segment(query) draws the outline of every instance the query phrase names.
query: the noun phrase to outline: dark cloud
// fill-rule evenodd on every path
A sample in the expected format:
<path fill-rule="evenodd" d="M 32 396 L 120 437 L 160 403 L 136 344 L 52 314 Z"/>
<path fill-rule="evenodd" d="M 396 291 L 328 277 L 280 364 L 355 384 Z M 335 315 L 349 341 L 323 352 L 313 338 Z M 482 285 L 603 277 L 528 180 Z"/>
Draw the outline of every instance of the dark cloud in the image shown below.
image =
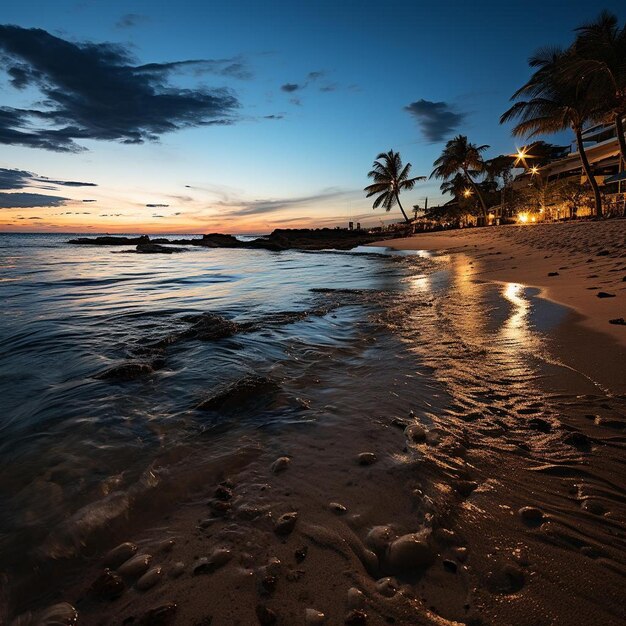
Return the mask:
<path fill-rule="evenodd" d="M 330 84 L 322 86 L 318 89 L 322 92 L 332 92 L 337 90 L 338 89 L 338 85 L 334 84 Z"/>
<path fill-rule="evenodd" d="M 152 218 L 163 218 L 167 217 L 164 215 L 160 215 L 154 214 L 153 213 Z"/>
<path fill-rule="evenodd" d="M 416 119 L 424 136 L 429 142 L 433 143 L 442 141 L 451 135 L 459 126 L 465 117 L 465 113 L 457 113 L 451 110 L 450 106 L 444 102 L 433 102 L 421 99 L 403 108 L 413 115 Z"/>
<path fill-rule="evenodd" d="M 97 202 L 97 200 L 93 199 L 83 199 L 82 202 L 86 203 Z"/>
<path fill-rule="evenodd" d="M 14 169 L 0 168 L 0 189 L 13 190 L 19 190 L 28 187 L 35 187 L 48 190 L 55 190 L 58 186 L 81 187 L 89 186 L 94 187 L 98 185 L 93 183 L 73 181 L 55 180 L 40 176 L 29 171 Z"/>
<path fill-rule="evenodd" d="M 233 59 L 216 61 L 198 60 L 136 65 L 126 47 L 109 43 L 69 42 L 40 29 L 26 29 L 4 24 L 0 29 L 0 59 L 16 89 L 38 88 L 46 99 L 32 108 L 0 107 L 0 143 L 26 146 L 65 152 L 75 152 L 85 149 L 76 141 L 92 139 L 109 140 L 132 144 L 158 140 L 163 134 L 190 127 L 232 124 L 239 103 L 235 95 L 226 89 L 178 88 L 168 82 L 169 74 L 185 69 L 236 76 L 245 74 L 242 63 Z"/>
<path fill-rule="evenodd" d="M 315 71 L 309 72 L 308 77 L 308 79 L 312 81 L 321 78 L 325 76 L 325 72 L 320 70 L 321 71 Z"/>
<path fill-rule="evenodd" d="M 264 116 L 264 119 L 277 120 L 285 119 L 283 118 L 286 117 L 282 114 L 271 114 L 273 115 L 268 115 Z"/>
<path fill-rule="evenodd" d="M 305 85 L 302 85 L 294 83 L 286 83 L 281 86 L 281 90 L 288 93 L 292 93 L 299 90 L 303 89 Z"/>
<path fill-rule="evenodd" d="M 43 182 L 48 184 L 55 185 L 74 187 L 85 187 L 87 186 L 92 187 L 99 186 L 95 183 L 74 181 L 52 180 L 46 177 L 42 177 L 38 178 L 33 178 L 34 181 L 39 182 Z"/>
<path fill-rule="evenodd" d="M 212 60 L 190 60 L 162 63 L 153 63 L 137 66 L 134 70 L 135 73 L 147 74 L 156 74 L 158 78 L 164 75 L 173 73 L 190 72 L 195 76 L 199 76 L 205 74 L 211 74 L 226 77 L 231 77 L 243 80 L 250 80 L 253 76 L 241 57 L 232 58 Z"/>
<path fill-rule="evenodd" d="M 131 28 L 142 24 L 151 20 L 147 15 L 129 13 L 122 16 L 116 23 L 116 27 L 120 29 Z"/>
<path fill-rule="evenodd" d="M 63 206 L 69 199 L 64 197 L 42 194 L 19 192 L 12 193 L 0 192 L 0 209 L 19 208 L 50 207 L 54 207 Z"/>
<path fill-rule="evenodd" d="M 145 206 L 149 208 L 164 208 L 169 207 L 169 204 L 160 204 L 157 203 L 153 204 L 146 204 Z"/>

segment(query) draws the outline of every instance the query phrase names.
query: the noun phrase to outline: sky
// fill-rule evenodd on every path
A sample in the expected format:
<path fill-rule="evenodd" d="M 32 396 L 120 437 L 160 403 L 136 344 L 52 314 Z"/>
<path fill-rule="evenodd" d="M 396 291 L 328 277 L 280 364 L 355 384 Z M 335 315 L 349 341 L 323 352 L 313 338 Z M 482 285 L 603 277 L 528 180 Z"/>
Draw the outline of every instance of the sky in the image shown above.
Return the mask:
<path fill-rule="evenodd" d="M 475 1 L 266 0 L 194 1 L 42 0 L 4 3 L 0 13 L 0 230 L 5 231 L 192 233 L 266 233 L 278 227 L 345 227 L 350 220 L 371 227 L 400 218 L 399 211 L 374 210 L 362 190 L 376 155 L 394 148 L 416 175 L 428 176 L 446 141 L 460 132 L 475 143 L 490 145 L 485 157 L 512 153 L 524 140 L 511 138 L 511 127 L 499 125 L 499 116 L 510 106 L 509 97 L 531 75 L 526 59 L 542 45 L 569 45 L 574 27 L 595 18 L 603 7 L 625 19 L 622 2 L 545 1 L 538 3 Z M 429 179 L 401 197 L 404 207 L 441 202 L 440 181 Z M 571 140 L 566 134 L 546 139 L 566 146 Z"/>

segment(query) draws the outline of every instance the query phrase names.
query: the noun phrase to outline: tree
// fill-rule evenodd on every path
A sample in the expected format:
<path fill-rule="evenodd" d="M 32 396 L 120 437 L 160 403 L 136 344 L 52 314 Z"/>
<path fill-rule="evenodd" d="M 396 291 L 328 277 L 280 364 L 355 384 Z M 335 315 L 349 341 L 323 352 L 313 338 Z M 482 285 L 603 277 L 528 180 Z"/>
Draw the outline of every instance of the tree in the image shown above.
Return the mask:
<path fill-rule="evenodd" d="M 513 129 L 513 135 L 530 137 L 546 133 L 554 133 L 570 128 L 574 132 L 583 169 L 594 192 L 596 215 L 602 216 L 602 200 L 598 184 L 594 176 L 583 144 L 582 131 L 585 124 L 593 118 L 594 110 L 593 98 L 579 88 L 579 81 L 573 78 L 572 64 L 577 62 L 572 49 L 564 51 L 558 48 L 548 48 L 538 52 L 528 61 L 531 67 L 537 68 L 530 80 L 513 95 L 512 101 L 526 96 L 528 100 L 520 100 L 501 116 L 500 122 L 504 123 L 517 119 L 521 120 Z"/>
<path fill-rule="evenodd" d="M 442 154 L 434 163 L 434 168 L 431 177 L 447 180 L 460 173 L 464 176 L 468 184 L 472 187 L 480 202 L 485 222 L 488 215 L 487 207 L 482 193 L 473 177 L 484 171 L 484 164 L 481 153 L 490 146 L 485 145 L 477 146 L 469 142 L 466 136 L 459 135 L 447 142 Z"/>
<path fill-rule="evenodd" d="M 626 162 L 626 141 L 623 121 L 626 114 L 626 25 L 620 28 L 617 16 L 604 10 L 595 21 L 577 28 L 578 35 L 573 47 L 576 57 L 571 67 L 572 78 L 580 82 L 580 88 L 595 98 L 597 110 L 595 116 L 598 121 L 615 124 L 622 159 Z"/>
<path fill-rule="evenodd" d="M 514 157 L 507 155 L 500 155 L 489 160 L 485 161 L 485 166 L 486 180 L 494 183 L 500 188 L 500 197 L 501 215 L 504 215 L 505 205 L 505 195 L 511 184 L 513 179 Z"/>
<path fill-rule="evenodd" d="M 407 223 L 411 223 L 400 202 L 399 195 L 402 190 L 412 190 L 417 182 L 426 178 L 422 176 L 409 178 L 411 163 L 403 164 L 399 153 L 391 151 L 379 154 L 373 164 L 373 169 L 368 173 L 368 177 L 374 180 L 374 183 L 364 188 L 368 198 L 374 195 L 378 195 L 373 204 L 373 209 L 383 206 L 388 213 L 394 205 L 398 205 Z"/>

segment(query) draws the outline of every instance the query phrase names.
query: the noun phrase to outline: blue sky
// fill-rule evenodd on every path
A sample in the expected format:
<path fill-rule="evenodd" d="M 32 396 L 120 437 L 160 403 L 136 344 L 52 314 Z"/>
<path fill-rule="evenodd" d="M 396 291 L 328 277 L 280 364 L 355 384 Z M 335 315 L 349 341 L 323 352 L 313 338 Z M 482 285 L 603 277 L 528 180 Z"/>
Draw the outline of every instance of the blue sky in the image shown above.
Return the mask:
<path fill-rule="evenodd" d="M 261 232 L 282 225 L 344 225 L 348 217 L 373 225 L 396 216 L 373 211 L 361 191 L 367 183 L 366 174 L 376 153 L 393 148 L 413 164 L 414 174 L 428 175 L 446 139 L 461 131 L 476 143 L 490 145 L 489 155 L 512 152 L 516 143 L 498 121 L 511 95 L 529 75 L 527 58 L 538 46 L 570 43 L 573 29 L 606 7 L 624 18 L 621 2 L 544 2 L 533 5 L 516 2 L 413 2 L 325 1 L 136 2 L 60 1 L 5 3 L 0 14 L 1 24 L 40 29 L 73 45 L 113 43 L 123 46 L 133 65 L 205 60 L 214 65 L 187 65 L 159 74 L 170 90 L 226 90 L 235 103 L 229 125 L 189 125 L 173 132 L 155 132 L 154 139 L 135 144 L 103 138 L 104 129 L 73 142 L 80 151 L 62 152 L 8 143 L 2 146 L 0 168 L 17 169 L 59 181 L 93 182 L 97 187 L 62 185 L 44 191 L 40 180 L 11 189 L 5 193 L 44 194 L 65 198 L 40 207 L 24 196 L 24 206 L 0 209 L 0 221 L 7 229 L 205 232 Z M 0 74 L 2 106 L 21 109 L 45 105 L 36 80 L 17 90 L 7 74 Z M 439 182 L 428 181 L 406 195 L 404 206 L 440 200 Z M 418 111 L 428 111 L 428 103 L 442 103 L 427 127 L 405 107 L 424 100 Z M 449 129 L 439 133 L 444 119 L 450 120 Z M 551 139 L 570 142 L 567 136 Z"/>

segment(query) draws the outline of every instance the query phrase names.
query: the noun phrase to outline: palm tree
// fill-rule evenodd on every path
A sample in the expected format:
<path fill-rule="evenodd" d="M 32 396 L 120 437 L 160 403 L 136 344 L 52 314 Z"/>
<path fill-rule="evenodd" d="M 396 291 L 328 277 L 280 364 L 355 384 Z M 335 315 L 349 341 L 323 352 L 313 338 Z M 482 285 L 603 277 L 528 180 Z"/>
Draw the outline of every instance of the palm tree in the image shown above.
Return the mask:
<path fill-rule="evenodd" d="M 488 211 L 483 195 L 473 177 L 484 170 L 484 164 L 481 153 L 490 146 L 485 145 L 477 146 L 469 142 L 466 136 L 459 135 L 447 142 L 442 154 L 433 164 L 435 168 L 431 174 L 431 178 L 434 177 L 446 180 L 461 172 L 466 180 L 472 187 L 480 202 L 485 220 L 487 219 Z"/>
<path fill-rule="evenodd" d="M 374 195 L 379 194 L 373 204 L 373 208 L 384 207 L 388 213 L 394 205 L 398 205 L 407 223 L 411 223 L 400 202 L 399 195 L 402 190 L 409 190 L 413 189 L 417 181 L 424 180 L 424 176 L 409 178 L 411 167 L 410 162 L 403 166 L 402 160 L 399 153 L 391 151 L 379 154 L 373 164 L 373 169 L 368 173 L 368 177 L 374 180 L 374 183 L 364 188 L 368 198 Z"/>
<path fill-rule="evenodd" d="M 526 95 L 527 100 L 520 100 L 501 116 L 500 124 L 517 119 L 521 120 L 513 129 L 513 135 L 531 137 L 546 133 L 555 133 L 571 128 L 575 135 L 583 169 L 593 189 L 597 216 L 602 216 L 602 200 L 598 184 L 592 173 L 591 167 L 585 151 L 582 135 L 583 126 L 594 116 L 594 101 L 579 86 L 579 79 L 572 79 L 572 64 L 577 62 L 572 50 L 563 51 L 559 48 L 548 48 L 538 52 L 529 61 L 529 66 L 537 68 L 530 80 L 512 96 L 512 101 Z"/>
<path fill-rule="evenodd" d="M 620 28 L 617 16 L 604 10 L 595 21 L 577 28 L 578 36 L 572 48 L 578 57 L 572 65 L 572 70 L 581 83 L 581 88 L 589 94 L 594 94 L 597 100 L 597 120 L 615 124 L 622 159 L 626 164 L 626 140 L 623 120 L 626 114 L 626 25 Z"/>

